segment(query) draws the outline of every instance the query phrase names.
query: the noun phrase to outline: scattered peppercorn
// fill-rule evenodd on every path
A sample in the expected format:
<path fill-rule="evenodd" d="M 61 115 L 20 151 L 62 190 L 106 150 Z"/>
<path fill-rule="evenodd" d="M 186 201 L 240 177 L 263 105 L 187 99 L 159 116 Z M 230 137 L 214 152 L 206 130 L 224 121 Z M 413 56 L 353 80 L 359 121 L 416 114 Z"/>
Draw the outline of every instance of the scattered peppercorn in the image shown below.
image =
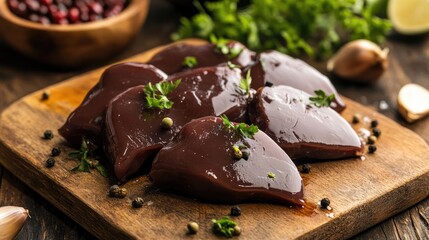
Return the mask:
<path fill-rule="evenodd" d="M 321 207 L 325 209 L 327 209 L 330 204 L 330 200 L 327 198 L 323 198 L 320 203 Z"/>
<path fill-rule="evenodd" d="M 195 222 L 191 221 L 192 222 L 189 222 L 187 226 L 188 230 L 189 233 L 191 234 L 195 234 L 197 233 L 199 229 L 199 225 Z"/>
<path fill-rule="evenodd" d="M 378 126 L 378 121 L 376 120 L 372 120 L 371 123 L 371 127 L 374 128 Z"/>
<path fill-rule="evenodd" d="M 55 159 L 51 157 L 50 157 L 46 160 L 45 165 L 48 169 L 49 168 L 53 167 L 55 164 Z"/>
<path fill-rule="evenodd" d="M 47 130 L 43 133 L 43 137 L 41 138 L 48 140 L 52 139 L 54 136 L 52 131 L 51 130 Z"/>
<path fill-rule="evenodd" d="M 114 197 L 118 195 L 119 191 L 119 189 L 120 189 L 118 185 L 112 185 L 111 187 L 110 185 L 109 191 L 109 195 L 110 197 Z"/>
<path fill-rule="evenodd" d="M 57 147 L 54 147 L 51 152 L 51 155 L 55 157 L 55 156 L 59 156 L 61 153 L 61 149 Z"/>
<path fill-rule="evenodd" d="M 374 145 L 370 145 L 369 147 L 368 145 L 368 152 L 371 153 L 375 153 L 377 149 L 378 148 Z"/>
<path fill-rule="evenodd" d="M 232 233 L 236 236 L 239 236 L 241 233 L 241 229 L 238 225 L 234 227 L 234 232 Z"/>
<path fill-rule="evenodd" d="M 240 216 L 241 214 L 241 208 L 237 205 L 235 206 L 233 206 L 230 211 L 230 215 L 233 216 Z"/>
<path fill-rule="evenodd" d="M 162 119 L 161 126 L 165 129 L 171 129 L 171 128 L 173 124 L 173 120 L 169 117 L 166 117 Z"/>
<path fill-rule="evenodd" d="M 361 118 L 361 115 L 359 114 L 354 114 L 352 119 L 352 123 L 355 124 L 359 123 Z"/>
<path fill-rule="evenodd" d="M 381 134 L 381 132 L 379 128 L 373 128 L 373 132 L 374 136 L 379 137 Z"/>
<path fill-rule="evenodd" d="M 49 99 L 50 95 L 48 92 L 43 92 L 41 98 L 42 101 L 45 101 Z"/>
<path fill-rule="evenodd" d="M 232 146 L 234 158 L 237 159 L 237 160 L 242 158 L 243 157 L 243 153 L 242 152 L 239 148 L 238 146 L 234 145 Z"/>
<path fill-rule="evenodd" d="M 246 160 L 248 160 L 250 155 L 250 153 L 249 149 L 245 148 L 243 149 L 241 149 L 242 154 L 242 158 Z"/>
<path fill-rule="evenodd" d="M 126 188 L 119 188 L 117 195 L 114 197 L 121 198 L 125 198 L 127 194 L 128 193 Z"/>
<path fill-rule="evenodd" d="M 369 136 L 368 138 L 368 142 L 367 140 L 368 144 L 375 144 L 377 140 L 377 137 L 375 136 Z"/>
<path fill-rule="evenodd" d="M 304 164 L 303 163 L 301 172 L 304 173 L 309 173 L 311 169 L 311 166 L 308 164 Z"/>
<path fill-rule="evenodd" d="M 132 207 L 135 208 L 141 208 L 143 206 L 144 202 L 144 200 L 140 197 L 136 197 L 132 202 Z"/>

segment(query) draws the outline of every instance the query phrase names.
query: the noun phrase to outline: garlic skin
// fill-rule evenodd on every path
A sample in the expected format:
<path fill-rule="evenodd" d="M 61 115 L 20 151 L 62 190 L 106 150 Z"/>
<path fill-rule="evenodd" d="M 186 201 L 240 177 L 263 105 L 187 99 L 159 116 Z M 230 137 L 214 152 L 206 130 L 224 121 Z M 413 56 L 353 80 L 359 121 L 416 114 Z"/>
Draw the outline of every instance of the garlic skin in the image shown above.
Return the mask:
<path fill-rule="evenodd" d="M 27 218 L 29 217 L 29 211 L 21 207 L 9 206 L 3 206 L 5 207 L 0 207 L 0 239 L 3 240 L 12 240 L 18 234 Z"/>
<path fill-rule="evenodd" d="M 327 63 L 327 70 L 340 78 L 354 82 L 361 83 L 373 83 L 378 80 L 387 68 L 388 64 L 388 60 L 387 56 L 390 49 L 382 49 L 376 44 L 367 40 L 361 39 L 352 41 L 343 46 Z"/>

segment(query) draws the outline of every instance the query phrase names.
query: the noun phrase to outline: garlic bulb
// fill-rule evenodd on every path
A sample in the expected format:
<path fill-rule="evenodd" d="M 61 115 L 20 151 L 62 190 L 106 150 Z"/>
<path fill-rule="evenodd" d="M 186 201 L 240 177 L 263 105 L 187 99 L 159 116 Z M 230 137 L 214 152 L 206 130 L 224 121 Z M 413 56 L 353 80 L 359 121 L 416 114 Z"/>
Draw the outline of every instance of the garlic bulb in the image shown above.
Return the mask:
<path fill-rule="evenodd" d="M 401 115 L 407 120 L 407 122 L 411 123 L 418 120 L 423 118 L 429 115 L 429 91 L 423 87 L 417 84 L 409 83 L 402 87 L 398 94 L 397 102 L 398 104 L 398 110 Z"/>
<path fill-rule="evenodd" d="M 350 42 L 342 47 L 328 62 L 327 67 L 328 71 L 345 80 L 362 83 L 369 83 L 374 82 L 381 77 L 381 76 L 387 68 L 388 62 L 387 56 L 389 51 L 387 48 L 383 49 L 371 41 L 361 39 Z"/>
<path fill-rule="evenodd" d="M 14 238 L 19 232 L 21 229 L 29 214 L 28 210 L 25 209 L 21 207 L 9 206 L 3 206 L 5 207 L 0 207 L 0 239 L 3 240 L 10 240 Z"/>

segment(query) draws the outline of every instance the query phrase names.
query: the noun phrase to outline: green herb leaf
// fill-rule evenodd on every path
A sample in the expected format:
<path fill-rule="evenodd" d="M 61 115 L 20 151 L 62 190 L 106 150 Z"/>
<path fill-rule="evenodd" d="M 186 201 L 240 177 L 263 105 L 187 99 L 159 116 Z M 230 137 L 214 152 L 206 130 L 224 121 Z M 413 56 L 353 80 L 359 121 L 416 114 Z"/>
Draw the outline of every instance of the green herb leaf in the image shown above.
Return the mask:
<path fill-rule="evenodd" d="M 159 82 L 154 85 L 150 83 L 144 86 L 144 92 L 146 96 L 146 107 L 149 108 L 166 109 L 170 109 L 174 103 L 168 99 L 167 96 L 169 94 L 177 88 L 181 82 L 181 79 L 179 79 L 174 82 L 172 81 L 168 81 Z"/>
<path fill-rule="evenodd" d="M 199 13 L 190 18 L 182 18 L 178 31 L 172 35 L 174 40 L 195 37 L 209 39 L 217 43 L 219 52 L 226 55 L 236 55 L 238 51 L 228 49 L 224 39 L 233 39 L 243 43 L 253 50 L 260 51 L 272 49 L 297 56 L 304 53 L 311 57 L 324 58 L 328 57 L 345 42 L 357 39 L 367 39 L 379 44 L 383 42 L 392 25 L 389 20 L 378 17 L 373 5 L 367 0 L 252 0 L 246 8 L 238 8 L 238 0 L 205 1 L 205 8 L 198 4 Z"/>
<path fill-rule="evenodd" d="M 228 60 L 227 65 L 230 69 L 239 68 L 242 66 L 234 64 L 233 63 L 229 61 Z"/>
<path fill-rule="evenodd" d="M 234 228 L 235 227 L 237 226 L 237 223 L 232 220 L 227 216 L 224 216 L 223 218 L 216 220 L 217 219 L 212 219 L 213 225 L 214 223 L 213 227 L 216 232 L 221 234 L 224 236 L 229 238 L 232 237 L 235 231 Z"/>
<path fill-rule="evenodd" d="M 87 141 L 83 137 L 81 147 L 79 151 L 75 151 L 68 153 L 68 157 L 80 160 L 79 164 L 70 171 L 72 171 L 91 172 L 91 168 L 92 166 L 91 162 L 88 157 L 89 157 L 89 149 L 87 143 Z M 107 177 L 107 175 L 105 171 L 104 172 L 104 168 L 99 162 L 95 167 L 97 170 L 103 177 Z"/>
<path fill-rule="evenodd" d="M 322 90 L 318 90 L 314 91 L 316 95 L 315 97 L 310 97 L 309 100 L 317 107 L 328 107 L 330 106 L 332 101 L 334 100 L 335 96 L 336 95 L 332 94 L 328 96 L 326 96 L 326 93 Z"/>
<path fill-rule="evenodd" d="M 240 88 L 245 91 L 246 95 L 249 95 L 250 89 L 250 87 L 252 80 L 250 73 L 250 68 L 247 72 L 246 77 L 241 79 L 239 85 Z"/>
<path fill-rule="evenodd" d="M 223 121 L 223 125 L 227 127 L 227 128 L 235 131 L 245 138 L 249 138 L 253 137 L 253 135 L 257 133 L 259 129 L 258 128 L 256 125 L 248 125 L 245 123 L 234 124 L 228 119 L 226 115 L 224 115 L 224 114 L 220 116 Z"/>
<path fill-rule="evenodd" d="M 211 35 L 210 39 L 212 43 L 214 43 L 216 46 L 215 51 L 222 54 L 227 56 L 230 59 L 236 58 L 239 54 L 240 55 L 244 48 L 239 46 L 236 44 L 230 44 L 230 40 L 225 39 L 221 38 L 217 38 L 213 35 Z"/>
<path fill-rule="evenodd" d="M 193 68 L 197 66 L 198 64 L 198 62 L 196 58 L 192 56 L 187 56 L 182 63 L 182 66 L 189 68 Z"/>
<path fill-rule="evenodd" d="M 272 179 L 275 179 L 276 177 L 276 175 L 272 172 L 268 172 L 267 176 Z"/>

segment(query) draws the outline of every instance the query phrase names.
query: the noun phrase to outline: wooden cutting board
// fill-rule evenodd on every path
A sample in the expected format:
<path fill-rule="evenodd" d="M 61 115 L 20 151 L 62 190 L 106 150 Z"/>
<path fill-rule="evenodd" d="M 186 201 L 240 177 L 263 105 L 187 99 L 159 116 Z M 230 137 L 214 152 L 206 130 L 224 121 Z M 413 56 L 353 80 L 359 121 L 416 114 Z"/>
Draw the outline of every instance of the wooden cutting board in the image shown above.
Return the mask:
<path fill-rule="evenodd" d="M 211 218 L 219 218 L 229 214 L 231 205 L 207 204 L 180 196 L 160 192 L 150 186 L 150 180 L 144 175 L 124 184 L 130 194 L 124 199 L 114 199 L 107 196 L 109 182 L 95 171 L 93 173 L 69 172 L 78 162 L 66 157 L 66 153 L 72 150 L 66 146 L 64 140 L 56 134 L 53 140 L 44 140 L 40 138 L 46 129 L 57 130 L 72 110 L 79 105 L 87 92 L 98 80 L 104 68 L 65 81 L 29 95 L 16 102 L 4 111 L 0 117 L 0 163 L 24 182 L 100 239 L 212 239 L 218 237 L 212 233 Z M 378 120 L 382 134 L 377 144 L 378 151 L 374 154 L 367 154 L 365 160 L 353 159 L 311 164 L 312 168 L 310 174 L 302 174 L 305 186 L 306 208 L 291 208 L 286 206 L 256 203 L 241 204 L 242 216 L 233 219 L 242 227 L 242 239 L 333 239 L 346 238 L 372 226 L 429 196 L 429 148 L 424 140 L 411 131 L 402 127 L 393 121 L 349 99 L 345 99 L 348 107 L 342 115 L 349 121 L 355 112 Z M 61 146 L 62 152 L 53 168 L 47 169 L 44 164 L 53 146 Z M 163 47 L 159 47 L 125 60 L 145 62 Z M 195 235 L 186 235 L 186 225 L 191 220 L 199 223 L 200 231 Z M 331 201 L 332 211 L 319 209 L 317 202 L 327 196 Z M 138 196 L 143 197 L 145 204 L 141 209 L 132 209 L 131 200 Z M 43 91 L 49 92 L 51 96 L 48 101 L 40 101 Z M 202 44 L 201 40 L 185 40 L 193 44 Z M 364 126 L 357 124 L 356 129 Z"/>

